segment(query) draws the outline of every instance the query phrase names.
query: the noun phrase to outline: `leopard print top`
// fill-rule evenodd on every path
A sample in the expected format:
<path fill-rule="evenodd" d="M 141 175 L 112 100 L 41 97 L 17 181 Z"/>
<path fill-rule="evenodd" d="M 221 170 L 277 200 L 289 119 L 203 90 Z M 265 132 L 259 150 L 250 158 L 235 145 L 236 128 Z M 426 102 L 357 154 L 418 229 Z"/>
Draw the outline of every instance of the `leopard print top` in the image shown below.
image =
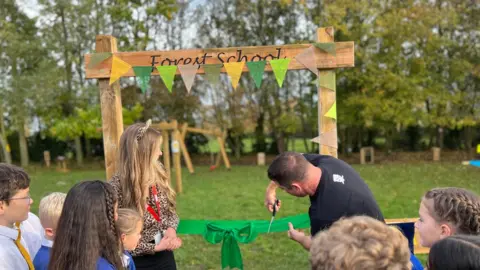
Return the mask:
<path fill-rule="evenodd" d="M 155 235 L 160 232 L 163 238 L 164 232 L 169 228 L 177 229 L 179 222 L 179 218 L 177 214 L 168 210 L 168 202 L 166 194 L 157 186 L 159 201 L 160 199 L 161 217 L 161 224 L 147 211 L 145 209 L 143 220 L 143 229 L 141 233 L 141 238 L 136 249 L 131 252 L 131 256 L 138 256 L 155 253 L 154 248 L 155 247 L 154 240 Z M 114 175 L 108 182 L 113 186 L 118 198 L 118 206 L 119 208 L 123 207 L 123 194 L 121 194 L 121 190 L 120 179 L 118 175 Z M 153 198 L 152 190 L 150 187 L 149 194 L 150 194 L 147 200 L 147 204 L 153 208 L 157 212 L 156 204 Z"/>

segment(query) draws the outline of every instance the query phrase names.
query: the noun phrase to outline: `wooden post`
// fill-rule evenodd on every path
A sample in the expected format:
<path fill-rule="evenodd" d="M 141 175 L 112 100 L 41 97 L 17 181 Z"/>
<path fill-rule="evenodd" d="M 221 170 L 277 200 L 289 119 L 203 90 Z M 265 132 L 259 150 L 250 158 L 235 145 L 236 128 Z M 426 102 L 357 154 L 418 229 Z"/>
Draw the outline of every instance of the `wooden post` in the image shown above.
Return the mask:
<path fill-rule="evenodd" d="M 100 94 L 100 100 L 102 119 L 103 138 L 106 173 L 106 179 L 110 179 L 117 171 L 116 156 L 120 138 L 123 131 L 123 121 L 121 95 L 119 82 L 118 81 L 109 86 L 109 78 L 104 78 L 102 79 L 98 79 Z M 98 35 L 96 38 L 96 52 L 108 52 L 117 53 L 117 41 L 113 36 L 103 35 Z"/>
<path fill-rule="evenodd" d="M 48 151 L 44 151 L 44 158 L 45 164 L 47 168 L 50 168 L 51 161 L 50 152 Z"/>
<path fill-rule="evenodd" d="M 181 127 L 180 136 L 179 134 L 180 138 L 179 141 L 182 154 L 183 157 L 189 171 L 192 175 L 194 172 L 194 170 L 190 156 L 187 147 L 186 149 L 185 140 L 186 133 L 187 131 L 188 123 L 184 123 Z"/>
<path fill-rule="evenodd" d="M 368 163 L 373 164 L 374 162 L 374 148 L 372 147 L 362 147 L 360 150 L 360 163 L 362 164 L 366 164 Z M 370 154 L 370 159 L 367 163 L 366 159 L 367 153 Z"/>
<path fill-rule="evenodd" d="M 180 134 L 177 128 L 173 130 L 172 139 L 173 137 L 172 144 L 172 150 L 173 154 L 175 171 L 176 177 L 176 189 L 177 193 L 182 193 L 183 189 L 181 171 L 181 166 L 180 145 L 179 143 L 180 139 Z"/>
<path fill-rule="evenodd" d="M 169 131 L 167 130 L 162 130 L 163 144 L 163 157 L 164 165 L 169 179 L 171 182 L 171 174 L 170 155 L 169 135 Z"/>
<path fill-rule="evenodd" d="M 336 93 L 328 89 L 323 88 L 323 90 L 319 85 L 318 90 L 318 118 L 319 136 L 323 133 L 336 129 L 336 120 L 324 116 L 336 100 Z M 324 28 L 317 28 L 317 42 L 334 42 L 334 31 L 333 27 L 328 27 Z M 337 149 L 338 148 L 324 145 L 320 143 L 319 150 L 320 154 L 326 155 L 330 155 L 337 158 Z M 329 70 L 319 70 L 319 80 L 321 81 L 325 76 L 328 72 L 334 72 L 334 68 Z"/>
<path fill-rule="evenodd" d="M 441 157 L 441 148 L 437 147 L 433 147 L 432 149 L 433 155 L 433 161 L 440 161 Z"/>
<path fill-rule="evenodd" d="M 227 169 L 231 169 L 230 162 L 226 153 L 226 151 L 224 143 L 224 137 L 226 136 L 226 132 L 224 131 L 225 132 L 221 135 L 223 136 L 217 136 L 217 140 L 219 144 L 220 150 L 220 152 L 222 156 L 224 163 Z M 218 129 L 216 132 L 220 132 Z"/>

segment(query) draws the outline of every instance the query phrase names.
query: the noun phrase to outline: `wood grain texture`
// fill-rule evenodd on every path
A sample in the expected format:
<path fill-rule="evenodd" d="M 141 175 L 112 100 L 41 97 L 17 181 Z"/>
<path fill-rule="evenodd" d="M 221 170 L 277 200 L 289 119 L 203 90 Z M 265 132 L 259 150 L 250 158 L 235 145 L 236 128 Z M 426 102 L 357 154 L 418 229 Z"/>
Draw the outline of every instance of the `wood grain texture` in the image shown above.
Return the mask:
<path fill-rule="evenodd" d="M 332 106 L 336 99 L 336 93 L 326 88 L 323 88 L 319 86 L 318 89 L 319 102 L 318 107 L 318 116 L 319 136 L 323 133 L 336 129 L 337 125 L 336 120 L 328 117 L 324 116 Z M 334 31 L 333 27 L 328 27 L 324 28 L 317 28 L 317 41 L 325 43 L 330 42 L 334 42 Z M 338 157 L 337 150 L 338 147 L 335 147 L 324 145 L 320 142 L 319 150 L 320 154 L 332 156 L 336 158 Z M 320 81 L 324 77 L 327 72 L 334 72 L 334 68 L 329 70 L 324 70 L 320 71 L 319 76 Z M 351 53 L 353 54 L 353 48 Z"/>
<path fill-rule="evenodd" d="M 100 99 L 102 119 L 102 125 L 106 174 L 106 178 L 109 179 L 117 172 L 117 152 L 121 135 L 123 132 L 123 121 L 121 95 L 120 90 L 120 86 L 118 81 L 109 86 L 109 78 L 107 77 L 98 81 L 100 93 Z M 111 36 L 100 35 L 96 37 L 96 52 L 108 52 L 117 53 L 117 43 L 115 38 Z"/>
<path fill-rule="evenodd" d="M 312 44 L 289 44 L 291 45 L 235 47 L 206 49 L 197 49 L 166 51 L 121 52 L 116 52 L 114 55 L 133 66 L 149 66 L 172 65 L 199 65 L 198 74 L 203 74 L 204 71 L 201 65 L 206 64 L 221 64 L 224 62 L 230 62 L 270 60 L 277 57 L 284 58 L 292 58 L 289 66 L 289 70 L 299 70 L 307 68 L 296 60 L 295 56 L 304 50 L 312 46 Z M 329 54 L 317 48 L 314 49 L 317 67 L 318 69 L 328 69 L 354 66 L 354 42 L 336 42 L 336 57 Z M 93 68 L 88 68 L 92 54 L 86 54 L 84 58 L 87 79 L 100 78 L 110 78 L 112 57 L 108 59 Z M 130 77 L 134 76 L 133 68 L 121 77 Z M 151 75 L 159 75 L 157 69 L 153 67 Z M 265 68 L 266 71 L 271 71 L 271 67 L 268 63 Z M 242 72 L 249 72 L 248 67 L 245 65 Z M 223 66 L 221 72 L 225 72 Z M 152 64 L 153 55 L 155 57 Z M 178 70 L 176 74 L 180 74 Z"/>

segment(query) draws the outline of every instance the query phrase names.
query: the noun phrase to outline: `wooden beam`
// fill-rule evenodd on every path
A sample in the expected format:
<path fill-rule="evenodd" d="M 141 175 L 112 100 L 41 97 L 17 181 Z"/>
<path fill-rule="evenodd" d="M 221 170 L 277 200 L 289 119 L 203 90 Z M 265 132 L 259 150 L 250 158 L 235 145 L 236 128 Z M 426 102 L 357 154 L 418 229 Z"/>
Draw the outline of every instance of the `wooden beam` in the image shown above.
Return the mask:
<path fill-rule="evenodd" d="M 163 156 L 164 164 L 168 178 L 171 183 L 171 169 L 170 154 L 169 135 L 168 131 L 164 132 L 162 132 L 163 142 Z"/>
<path fill-rule="evenodd" d="M 334 90 L 333 92 L 329 89 L 323 88 L 319 86 L 318 89 L 318 118 L 319 136 L 323 133 L 328 132 L 337 128 L 336 120 L 328 117 L 324 116 L 332 106 L 336 99 L 336 94 Z M 317 28 L 317 41 L 323 43 L 334 42 L 334 31 L 333 27 L 328 27 L 324 28 Z M 322 144 L 322 141 L 320 141 L 319 150 L 320 154 L 333 156 L 333 157 L 337 158 L 337 147 L 328 146 Z M 322 81 L 322 79 L 326 77 L 327 73 L 331 72 L 335 72 L 334 69 L 332 69 L 325 71 L 319 71 L 319 80 Z M 353 54 L 353 49 L 351 53 Z"/>
<path fill-rule="evenodd" d="M 185 144 L 185 138 L 187 130 L 188 125 L 189 124 L 185 123 L 181 125 L 179 133 L 179 142 L 182 154 L 183 157 L 189 171 L 192 175 L 194 172 L 194 170 L 192 162 L 187 148 Z"/>
<path fill-rule="evenodd" d="M 183 193 L 182 176 L 181 167 L 180 144 L 179 144 L 178 149 L 172 148 L 174 161 L 173 159 L 175 169 L 176 181 L 176 192 L 179 193 Z M 176 141 L 178 144 L 180 140 L 180 132 L 176 128 L 173 132 L 172 137 L 173 141 Z M 176 123 L 176 120 L 173 121 Z"/>
<path fill-rule="evenodd" d="M 106 179 L 110 179 L 117 171 L 117 167 L 116 163 L 117 159 L 117 151 L 121 135 L 123 132 L 123 121 L 121 95 L 119 82 L 118 81 L 109 86 L 109 75 L 99 79 L 98 83 L 100 92 L 100 100 L 102 119 L 103 138 L 106 174 Z M 98 35 L 96 38 L 96 52 L 108 52 L 117 53 L 117 42 L 114 37 L 106 35 Z"/>
<path fill-rule="evenodd" d="M 304 50 L 312 46 L 312 44 L 291 44 L 287 45 L 267 46 L 233 47 L 228 48 L 196 49 L 169 51 L 118 52 L 117 51 L 114 55 L 132 66 L 152 66 L 152 75 L 159 75 L 155 67 L 162 65 L 199 65 L 198 75 L 204 73 L 202 65 L 207 64 L 222 64 L 226 62 L 232 62 L 269 60 L 280 58 L 292 58 L 288 69 L 293 70 L 306 69 L 304 65 L 295 60 L 295 56 Z M 328 69 L 354 66 L 354 42 L 336 42 L 336 56 L 333 56 L 319 49 L 314 49 L 317 67 L 318 69 Z M 109 78 L 111 70 L 112 57 L 92 68 L 88 67 L 93 54 L 86 54 L 84 57 L 85 61 L 86 79 L 101 78 Z M 130 77 L 134 76 L 134 71 L 131 69 L 121 77 Z M 271 71 L 271 66 L 266 64 L 265 71 Z M 243 72 L 249 72 L 248 68 L 245 64 Z M 226 72 L 224 68 L 220 72 Z M 178 70 L 176 74 L 180 74 Z"/>
<path fill-rule="evenodd" d="M 150 126 L 153 128 L 161 131 L 165 131 L 174 130 L 178 128 L 178 123 L 175 121 L 170 122 L 170 123 L 163 121 L 159 123 L 155 123 Z"/>
<path fill-rule="evenodd" d="M 194 133 L 199 133 L 207 135 L 218 136 L 222 136 L 222 132 L 217 130 L 208 130 L 199 128 L 187 127 L 186 131 Z"/>

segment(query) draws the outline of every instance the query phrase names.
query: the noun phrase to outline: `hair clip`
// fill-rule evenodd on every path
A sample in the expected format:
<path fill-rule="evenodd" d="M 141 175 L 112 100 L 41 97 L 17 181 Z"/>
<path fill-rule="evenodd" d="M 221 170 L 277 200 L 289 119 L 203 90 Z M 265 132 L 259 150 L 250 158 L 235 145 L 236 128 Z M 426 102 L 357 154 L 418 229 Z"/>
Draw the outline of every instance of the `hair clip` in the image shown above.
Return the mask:
<path fill-rule="evenodd" d="M 146 125 L 138 130 L 137 133 L 136 137 L 137 141 L 140 141 L 149 127 L 150 127 L 151 123 L 151 119 L 149 119 L 146 123 Z"/>

